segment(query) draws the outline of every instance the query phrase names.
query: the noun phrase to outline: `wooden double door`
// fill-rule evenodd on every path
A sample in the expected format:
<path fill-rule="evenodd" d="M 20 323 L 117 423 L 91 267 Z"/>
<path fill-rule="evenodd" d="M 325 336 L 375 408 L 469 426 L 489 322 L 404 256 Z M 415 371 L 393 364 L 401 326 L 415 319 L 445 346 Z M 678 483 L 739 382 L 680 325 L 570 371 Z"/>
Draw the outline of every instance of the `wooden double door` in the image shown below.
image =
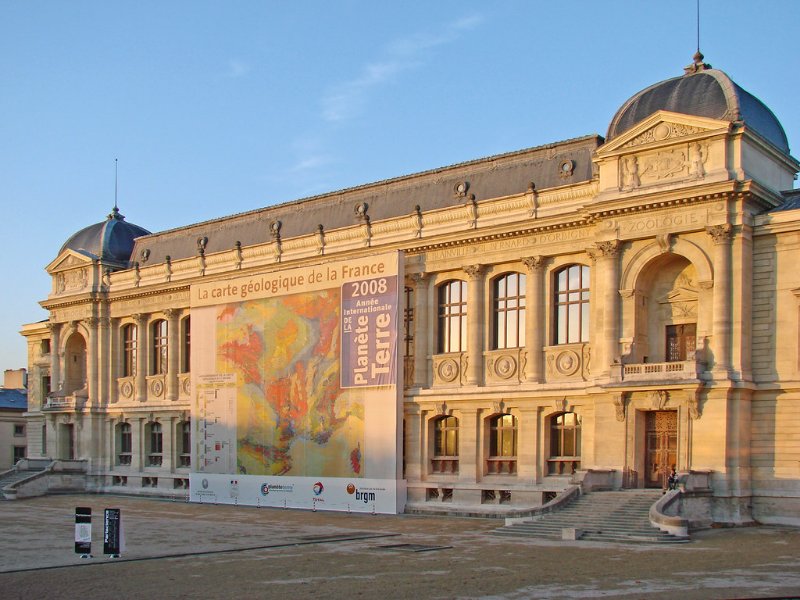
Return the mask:
<path fill-rule="evenodd" d="M 645 487 L 660 488 L 666 488 L 668 478 L 672 468 L 677 465 L 677 411 L 649 411 L 646 415 L 646 434 L 645 449 L 646 453 L 645 476 Z"/>

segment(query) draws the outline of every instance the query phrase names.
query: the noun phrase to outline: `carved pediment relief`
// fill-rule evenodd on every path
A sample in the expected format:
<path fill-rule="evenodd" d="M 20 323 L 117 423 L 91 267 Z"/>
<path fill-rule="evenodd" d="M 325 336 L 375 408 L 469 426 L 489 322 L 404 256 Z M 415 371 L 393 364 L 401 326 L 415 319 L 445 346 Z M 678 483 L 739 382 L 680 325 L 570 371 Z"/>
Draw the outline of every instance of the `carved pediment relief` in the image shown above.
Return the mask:
<path fill-rule="evenodd" d="M 631 139 L 622 146 L 626 148 L 662 141 L 674 138 L 678 138 L 701 132 L 707 131 L 707 129 L 685 124 L 666 122 L 662 122 L 657 125 L 648 129 L 643 133 Z"/>
<path fill-rule="evenodd" d="M 696 140 L 698 135 L 710 132 L 717 132 L 729 129 L 730 123 L 715 119 L 686 115 L 662 110 L 654 113 L 597 150 L 599 155 L 629 151 L 633 148 L 650 145 L 662 145 L 691 136 Z"/>
<path fill-rule="evenodd" d="M 676 279 L 674 287 L 656 301 L 666 310 L 666 317 L 678 318 L 697 317 L 697 304 L 699 289 L 698 285 L 687 275 L 683 273 Z"/>
<path fill-rule="evenodd" d="M 67 250 L 61 254 L 52 262 L 46 267 L 48 273 L 53 274 L 57 272 L 71 270 L 80 267 L 84 267 L 92 264 L 92 259 L 88 256 L 79 253 L 72 250 Z"/>

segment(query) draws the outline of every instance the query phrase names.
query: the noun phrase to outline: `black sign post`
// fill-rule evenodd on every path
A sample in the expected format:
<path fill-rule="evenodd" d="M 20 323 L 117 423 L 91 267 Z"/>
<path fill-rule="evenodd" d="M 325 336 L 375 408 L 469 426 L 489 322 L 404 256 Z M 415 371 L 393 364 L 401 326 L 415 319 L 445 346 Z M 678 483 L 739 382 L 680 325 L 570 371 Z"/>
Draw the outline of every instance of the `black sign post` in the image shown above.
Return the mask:
<path fill-rule="evenodd" d="M 104 512 L 104 538 L 103 550 L 104 554 L 110 555 L 110 558 L 119 558 L 122 547 L 121 514 L 120 509 L 111 509 L 107 508 Z"/>
<path fill-rule="evenodd" d="M 91 528 L 91 514 L 92 512 L 90 507 L 76 507 L 75 514 L 75 553 L 80 554 L 82 558 L 91 558 L 91 541 L 92 537 Z"/>

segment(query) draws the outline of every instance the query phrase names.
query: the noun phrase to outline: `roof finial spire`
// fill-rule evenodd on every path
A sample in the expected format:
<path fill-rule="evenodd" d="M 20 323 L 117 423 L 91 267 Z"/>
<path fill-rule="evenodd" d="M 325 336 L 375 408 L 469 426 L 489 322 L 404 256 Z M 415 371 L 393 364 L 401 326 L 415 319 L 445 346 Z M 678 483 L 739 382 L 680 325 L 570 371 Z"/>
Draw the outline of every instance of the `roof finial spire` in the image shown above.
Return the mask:
<path fill-rule="evenodd" d="M 704 62 L 704 56 L 700 50 L 700 0 L 696 0 L 696 20 L 697 42 L 697 48 L 695 53 L 693 56 L 693 63 L 685 68 L 684 66 L 685 75 L 690 75 L 713 67 L 709 64 Z"/>
<path fill-rule="evenodd" d="M 118 202 L 117 204 L 118 196 L 118 158 L 115 157 L 115 199 L 114 208 L 115 212 L 118 212 Z M 699 52 L 699 45 L 698 50 Z"/>
<path fill-rule="evenodd" d="M 125 216 L 119 213 L 118 204 L 118 160 L 119 159 L 115 158 L 115 189 L 114 206 L 111 213 L 107 216 L 109 220 L 124 220 Z"/>

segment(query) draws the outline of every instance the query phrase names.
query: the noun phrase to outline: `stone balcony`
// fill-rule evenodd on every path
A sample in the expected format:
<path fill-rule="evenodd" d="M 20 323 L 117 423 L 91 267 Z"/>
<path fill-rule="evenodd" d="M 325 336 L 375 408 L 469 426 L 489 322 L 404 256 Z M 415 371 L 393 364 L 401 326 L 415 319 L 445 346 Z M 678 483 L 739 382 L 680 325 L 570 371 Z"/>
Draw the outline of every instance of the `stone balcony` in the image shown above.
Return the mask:
<path fill-rule="evenodd" d="M 57 412 L 60 411 L 81 411 L 85 406 L 88 400 L 86 390 L 79 390 L 70 395 L 54 394 L 49 394 L 46 401 L 42 407 L 43 411 Z"/>
<path fill-rule="evenodd" d="M 638 363 L 618 365 L 614 365 L 612 369 L 612 380 L 630 382 L 645 381 L 651 382 L 656 381 L 663 382 L 701 379 L 701 375 L 705 370 L 705 363 L 695 359 L 684 361 L 653 363 Z"/>

